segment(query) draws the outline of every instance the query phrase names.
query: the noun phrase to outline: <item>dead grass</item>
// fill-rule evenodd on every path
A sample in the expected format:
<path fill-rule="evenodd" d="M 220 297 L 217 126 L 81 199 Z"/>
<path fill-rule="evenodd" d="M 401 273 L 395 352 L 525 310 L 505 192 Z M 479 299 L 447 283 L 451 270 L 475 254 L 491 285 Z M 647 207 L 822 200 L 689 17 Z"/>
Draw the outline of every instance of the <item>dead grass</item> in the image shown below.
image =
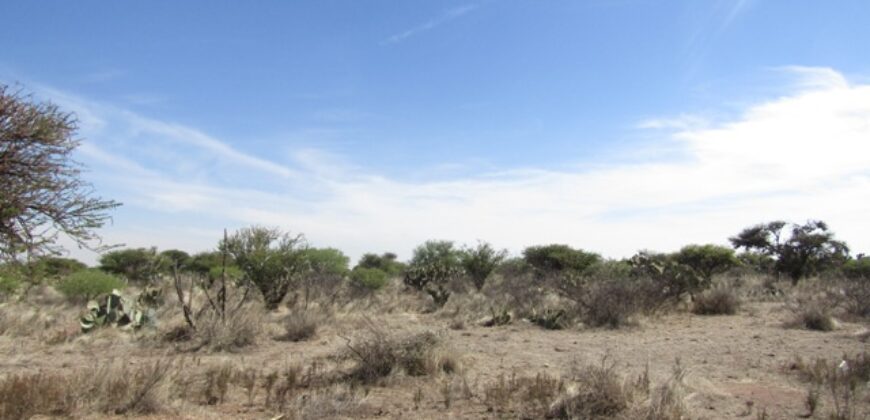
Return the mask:
<path fill-rule="evenodd" d="M 284 332 L 274 338 L 279 341 L 286 341 L 297 342 L 307 340 L 313 338 L 317 333 L 318 327 L 323 321 L 324 317 L 320 314 L 312 310 L 292 309 L 291 312 L 284 317 L 281 322 Z"/>
<path fill-rule="evenodd" d="M 456 354 L 442 343 L 442 338 L 430 331 L 402 336 L 387 333 L 369 321 L 365 336 L 353 340 L 346 338 L 346 349 L 336 356 L 337 360 L 354 362 L 347 378 L 366 384 L 378 384 L 395 372 L 402 372 L 410 376 L 428 376 L 440 373 L 450 374 L 458 372 L 462 366 Z"/>
<path fill-rule="evenodd" d="M 648 368 L 631 380 L 617 371 L 617 365 L 605 357 L 599 364 L 586 365 L 576 368 L 570 379 L 563 379 L 540 373 L 533 377 L 521 377 L 514 374 L 508 376 L 502 375 L 495 381 L 484 387 L 482 400 L 488 412 L 497 413 L 498 417 L 577 419 L 604 419 L 619 418 L 623 419 L 676 420 L 688 418 L 688 412 L 684 403 L 685 396 L 683 380 L 686 371 L 677 363 L 670 379 L 651 391 Z"/>
<path fill-rule="evenodd" d="M 736 313 L 741 303 L 736 291 L 727 286 L 721 286 L 706 291 L 695 296 L 692 309 L 693 313 L 700 315 L 732 315 Z"/>
<path fill-rule="evenodd" d="M 817 331 L 830 331 L 834 330 L 836 325 L 829 309 L 818 303 L 806 303 L 808 304 L 790 307 L 792 314 L 791 319 L 786 322 L 785 326 L 789 328 L 800 328 Z"/>
<path fill-rule="evenodd" d="M 42 372 L 10 375 L 0 381 L 0 419 L 26 419 L 37 415 L 56 416 L 70 416 L 79 411 L 119 415 L 124 414 L 146 414 L 158 412 L 166 395 L 161 395 L 161 389 L 170 370 L 174 365 L 172 361 L 157 362 L 134 368 L 111 362 L 94 368 L 70 374 Z"/>
<path fill-rule="evenodd" d="M 829 407 L 827 417 L 838 420 L 846 420 L 866 418 L 867 412 L 862 415 L 858 412 L 861 401 L 868 399 L 867 389 L 870 384 L 870 354 L 863 352 L 852 357 L 845 355 L 838 361 L 830 361 L 820 358 L 808 362 L 796 355 L 794 362 L 789 366 L 790 370 L 796 372 L 801 379 L 809 384 L 805 403 L 807 410 L 807 416 L 814 416 L 826 403 Z"/>

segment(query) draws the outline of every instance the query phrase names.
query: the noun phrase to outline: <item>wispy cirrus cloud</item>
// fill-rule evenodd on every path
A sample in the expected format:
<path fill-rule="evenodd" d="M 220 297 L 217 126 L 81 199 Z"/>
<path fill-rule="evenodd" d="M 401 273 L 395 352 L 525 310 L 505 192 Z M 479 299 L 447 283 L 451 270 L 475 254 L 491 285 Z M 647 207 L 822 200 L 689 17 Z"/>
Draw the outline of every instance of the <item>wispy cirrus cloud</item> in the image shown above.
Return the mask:
<path fill-rule="evenodd" d="M 468 4 L 456 7 L 443 11 L 440 15 L 412 28 L 395 34 L 387 38 L 381 42 L 382 45 L 398 43 L 412 37 L 434 29 L 439 26 L 468 14 L 478 8 L 478 4 Z"/>
<path fill-rule="evenodd" d="M 393 251 L 407 258 L 414 246 L 428 239 L 440 238 L 469 243 L 481 238 L 517 252 L 525 246 L 542 243 L 566 243 L 614 257 L 627 256 L 639 249 L 671 250 L 688 243 L 725 242 L 726 238 L 748 225 L 774 219 L 801 221 L 815 217 L 826 221 L 857 251 L 870 250 L 870 226 L 865 221 L 870 206 L 870 85 L 852 83 L 833 69 L 796 67 L 784 69 L 789 78 L 798 78 L 788 93 L 747 106 L 737 116 L 715 119 L 684 114 L 643 122 L 655 139 L 648 147 L 664 144 L 680 149 L 681 159 L 655 159 L 616 164 L 607 162 L 582 170 L 521 169 L 511 168 L 436 181 L 390 177 L 354 166 L 353 161 L 316 150 L 299 149 L 289 163 L 272 163 L 293 172 L 292 182 L 268 182 L 282 172 L 241 151 L 211 136 L 182 143 L 190 148 L 179 148 L 180 138 L 199 131 L 171 124 L 172 129 L 155 129 L 155 124 L 140 124 L 126 113 L 101 113 L 98 107 L 87 117 L 101 120 L 100 129 L 87 133 L 86 153 L 94 176 L 138 214 L 136 218 L 120 219 L 105 232 L 106 240 L 138 246 L 187 247 L 190 252 L 212 247 L 221 228 L 263 224 L 304 232 L 316 246 L 336 246 L 355 258 L 365 252 Z M 129 130 L 128 124 L 148 130 L 149 143 L 114 141 Z M 176 236 L 189 230 L 198 232 L 179 241 Z M 198 171 L 211 175 L 199 178 L 187 176 Z M 227 170 L 232 177 L 210 176 Z M 201 234 L 211 229 L 217 233 L 212 237 Z"/>

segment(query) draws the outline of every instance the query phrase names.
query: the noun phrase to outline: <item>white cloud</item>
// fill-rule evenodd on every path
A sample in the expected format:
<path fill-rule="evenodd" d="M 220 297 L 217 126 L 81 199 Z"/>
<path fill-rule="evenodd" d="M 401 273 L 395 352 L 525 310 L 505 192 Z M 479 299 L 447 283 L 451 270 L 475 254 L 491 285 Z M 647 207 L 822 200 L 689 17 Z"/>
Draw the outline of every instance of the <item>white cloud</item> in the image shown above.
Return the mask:
<path fill-rule="evenodd" d="M 433 29 L 443 24 L 463 16 L 475 10 L 478 6 L 474 4 L 467 4 L 447 10 L 437 17 L 430 20 L 424 23 L 404 31 L 393 35 L 384 40 L 381 44 L 391 44 L 401 42 L 408 38 Z"/>
<path fill-rule="evenodd" d="M 365 252 L 394 251 L 407 258 L 414 246 L 427 239 L 439 238 L 471 243 L 480 238 L 519 252 L 526 245 L 560 242 L 592 250 L 614 257 L 627 256 L 642 248 L 670 250 L 688 243 L 709 242 L 726 243 L 727 237 L 752 224 L 779 218 L 800 222 L 813 217 L 824 220 L 857 251 L 870 250 L 870 224 L 866 223 L 870 202 L 870 85 L 849 84 L 840 74 L 830 69 L 791 68 L 789 72 L 801 78 L 792 93 L 747 107 L 739 116 L 726 120 L 702 120 L 687 114 L 640 125 L 656 128 L 661 144 L 678 145 L 685 159 L 601 165 L 581 171 L 520 170 L 486 174 L 447 181 L 413 182 L 366 172 L 337 158 L 306 149 L 298 152 L 296 165 L 286 170 L 299 180 L 292 185 L 233 184 L 207 179 L 198 183 L 144 164 L 135 145 L 119 150 L 123 160 L 89 145 L 87 153 L 113 164 L 113 181 L 124 187 L 136 206 L 154 214 L 172 213 L 194 219 L 219 220 L 229 228 L 255 224 L 275 225 L 305 233 L 316 246 L 335 246 L 356 257 Z M 234 149 L 227 153 L 224 143 L 187 127 L 144 124 L 153 134 L 179 138 L 194 134 L 188 142 L 204 153 L 228 157 L 231 165 L 278 174 L 284 172 Z M 152 233 L 123 241 L 138 245 L 172 243 L 177 234 L 155 225 L 147 227 Z M 214 239 L 202 234 L 179 241 L 205 249 L 214 245 Z M 188 153 L 184 156 L 203 171 L 212 171 L 215 163 Z M 113 239 L 119 231 L 132 234 L 146 227 L 115 226 L 104 229 Z M 106 133 L 88 139 L 96 144 L 104 140 Z M 193 224 L 184 229 L 204 229 L 210 226 Z"/>

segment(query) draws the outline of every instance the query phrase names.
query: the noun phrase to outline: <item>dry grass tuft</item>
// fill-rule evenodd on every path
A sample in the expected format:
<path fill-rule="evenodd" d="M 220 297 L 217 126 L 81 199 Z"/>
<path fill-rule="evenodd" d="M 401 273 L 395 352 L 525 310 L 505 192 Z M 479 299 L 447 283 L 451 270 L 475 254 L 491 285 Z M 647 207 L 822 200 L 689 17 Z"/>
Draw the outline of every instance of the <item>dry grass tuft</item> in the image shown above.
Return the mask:
<path fill-rule="evenodd" d="M 366 336 L 353 342 L 345 337 L 347 349 L 338 355 L 338 360 L 350 360 L 355 362 L 349 376 L 353 380 L 368 384 L 378 383 L 393 373 L 400 371 L 410 376 L 426 376 L 441 373 L 450 374 L 459 372 L 461 368 L 459 358 L 443 344 L 439 336 L 429 331 L 406 336 L 390 335 L 370 322 Z"/>
<path fill-rule="evenodd" d="M 282 320 L 283 333 L 274 338 L 279 341 L 288 341 L 297 342 L 307 340 L 313 338 L 316 334 L 320 323 L 323 322 L 323 317 L 310 310 L 293 309 L 290 313 L 285 316 Z"/>
<path fill-rule="evenodd" d="M 808 304 L 790 308 L 792 314 L 792 318 L 784 324 L 789 328 L 801 328 L 816 331 L 831 331 L 835 329 L 836 324 L 830 312 L 830 310 L 817 303 Z"/>
<path fill-rule="evenodd" d="M 0 419 L 26 419 L 37 415 L 54 416 L 71 416 L 78 410 L 118 415 L 133 414 L 148 414 L 158 412 L 166 398 L 161 391 L 170 370 L 174 365 L 173 361 L 165 362 L 158 361 L 138 368 L 131 368 L 110 363 L 91 369 L 70 374 L 40 372 L 28 374 L 18 374 L 9 376 L 0 381 Z"/>
<path fill-rule="evenodd" d="M 734 315 L 739 307 L 741 302 L 735 291 L 729 287 L 717 287 L 706 291 L 694 297 L 693 306 L 693 313 L 700 315 Z"/>
<path fill-rule="evenodd" d="M 814 415 L 822 405 L 823 396 L 827 396 L 831 406 L 828 417 L 832 419 L 845 420 L 863 418 L 858 415 L 858 406 L 861 400 L 866 398 L 867 389 L 870 384 L 870 355 L 866 352 L 851 357 L 844 355 L 840 361 L 831 362 L 820 358 L 808 363 L 798 356 L 789 368 L 798 373 L 802 380 L 809 383 L 808 394 L 805 402 L 809 416 Z"/>

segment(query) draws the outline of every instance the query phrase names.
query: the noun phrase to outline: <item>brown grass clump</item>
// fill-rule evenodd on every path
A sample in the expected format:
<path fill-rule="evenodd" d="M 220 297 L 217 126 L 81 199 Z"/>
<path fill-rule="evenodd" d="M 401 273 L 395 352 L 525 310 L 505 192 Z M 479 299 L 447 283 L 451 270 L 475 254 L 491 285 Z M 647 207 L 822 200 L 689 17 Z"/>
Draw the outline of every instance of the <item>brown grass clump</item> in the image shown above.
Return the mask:
<path fill-rule="evenodd" d="M 323 318 L 309 310 L 294 309 L 282 319 L 282 325 L 284 333 L 274 338 L 279 341 L 288 341 L 297 342 L 307 340 L 312 338 L 316 335 L 319 324 Z"/>
<path fill-rule="evenodd" d="M 614 363 L 607 363 L 606 359 L 599 365 L 589 365 L 579 371 L 575 386 L 569 389 L 568 395 L 556 401 L 550 408 L 547 417 L 563 419 L 586 418 L 612 418 L 623 412 L 628 408 L 632 398 L 631 390 L 627 388 L 622 379 L 616 371 Z"/>
<path fill-rule="evenodd" d="M 793 328 L 800 328 L 817 331 L 831 331 L 835 329 L 836 324 L 829 310 L 819 304 L 810 304 L 791 308 L 792 313 L 792 318 L 786 322 L 786 327 Z"/>
<path fill-rule="evenodd" d="M 808 412 L 806 417 L 813 416 L 823 406 L 824 396 L 830 403 L 829 418 L 839 420 L 859 419 L 858 406 L 862 398 L 866 398 L 867 387 L 870 382 L 870 355 L 865 352 L 851 357 L 844 355 L 840 361 L 830 362 L 821 358 L 808 362 L 797 356 L 789 368 L 797 372 L 802 379 L 809 383 L 805 404 Z"/>
<path fill-rule="evenodd" d="M 700 315 L 734 315 L 741 304 L 736 292 L 732 289 L 727 287 L 718 287 L 706 291 L 695 296 L 693 303 L 693 313 Z"/>
<path fill-rule="evenodd" d="M 70 416 L 78 410 L 118 415 L 131 414 L 147 414 L 159 411 L 165 397 L 160 394 L 160 390 L 173 366 L 173 362 L 162 362 L 158 361 L 138 368 L 129 368 L 111 363 L 91 369 L 70 374 L 50 373 L 41 372 L 8 376 L 0 382 L 0 419 L 26 419 L 37 415 L 58 416 Z"/>
<path fill-rule="evenodd" d="M 377 383 L 395 372 L 401 371 L 410 376 L 425 376 L 440 373 L 452 374 L 460 370 L 460 363 L 456 355 L 444 346 L 439 336 L 429 331 L 406 336 L 391 335 L 369 322 L 367 336 L 354 342 L 345 337 L 347 349 L 337 356 L 338 360 L 350 360 L 355 363 L 348 376 L 353 380 L 368 384 Z"/>
<path fill-rule="evenodd" d="M 499 417 L 575 419 L 623 419 L 676 420 L 688 418 L 688 411 L 684 404 L 683 380 L 685 372 L 679 363 L 675 366 L 672 378 L 663 384 L 651 390 L 648 368 L 632 380 L 627 379 L 617 371 L 616 366 L 605 357 L 600 364 L 587 365 L 577 369 L 570 380 L 559 379 L 540 373 L 533 377 L 501 376 L 483 389 L 483 402 L 489 412 L 499 413 Z"/>
<path fill-rule="evenodd" d="M 500 414 L 517 412 L 522 418 L 540 418 L 546 414 L 551 404 L 564 390 L 565 381 L 539 372 L 535 377 L 517 377 L 515 373 L 509 376 L 502 375 L 494 382 L 486 386 L 483 391 L 483 402 L 489 412 L 495 412 Z"/>
<path fill-rule="evenodd" d="M 179 343 L 181 351 L 196 351 L 204 348 L 210 351 L 217 352 L 227 351 L 232 352 L 254 344 L 262 329 L 264 315 L 261 309 L 252 305 L 248 305 L 230 315 L 223 318 L 213 312 L 207 312 L 197 319 L 196 329 L 194 330 L 187 325 L 177 324 L 162 334 L 165 341 Z"/>

